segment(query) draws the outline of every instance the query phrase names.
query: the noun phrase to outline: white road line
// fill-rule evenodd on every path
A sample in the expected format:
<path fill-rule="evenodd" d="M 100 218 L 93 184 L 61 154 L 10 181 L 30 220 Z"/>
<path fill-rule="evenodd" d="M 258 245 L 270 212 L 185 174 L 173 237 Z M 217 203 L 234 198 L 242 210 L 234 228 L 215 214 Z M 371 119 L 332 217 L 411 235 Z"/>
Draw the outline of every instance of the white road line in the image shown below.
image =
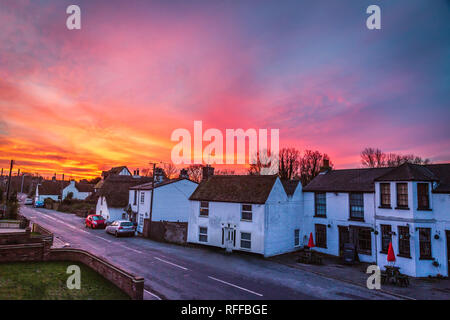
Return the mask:
<path fill-rule="evenodd" d="M 208 276 L 208 278 L 228 285 L 242 290 L 253 294 L 258 296 L 262 297 L 263 295 L 250 290 L 227 282 L 213 277 L 212 276 Z"/>
<path fill-rule="evenodd" d="M 95 235 L 95 237 L 103 240 L 109 243 L 113 242 L 102 237 Z"/>
<path fill-rule="evenodd" d="M 129 250 L 133 251 L 137 253 L 143 254 L 143 252 L 129 247 L 123 245 L 119 245 L 122 247 Z"/>
<path fill-rule="evenodd" d="M 160 261 L 174 266 L 184 270 L 189 270 L 186 268 L 181 266 L 165 260 L 157 257 L 153 257 L 156 259 Z"/>
<path fill-rule="evenodd" d="M 144 291 L 154 297 L 159 300 L 162 300 L 160 297 L 152 293 L 145 289 L 144 290 Z"/>

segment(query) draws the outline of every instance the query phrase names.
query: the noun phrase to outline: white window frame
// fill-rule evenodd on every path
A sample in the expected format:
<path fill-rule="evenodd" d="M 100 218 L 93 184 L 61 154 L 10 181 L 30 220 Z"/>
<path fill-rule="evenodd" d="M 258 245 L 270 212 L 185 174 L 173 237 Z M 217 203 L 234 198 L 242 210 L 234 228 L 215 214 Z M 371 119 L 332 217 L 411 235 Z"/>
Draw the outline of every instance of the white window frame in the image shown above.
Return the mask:
<path fill-rule="evenodd" d="M 199 226 L 199 242 L 206 242 L 207 244 L 208 240 L 208 227 L 205 227 Z M 201 240 L 201 239 L 203 235 L 206 239 L 205 241 Z M 202 233 L 202 229 L 206 229 L 206 233 Z"/>
<path fill-rule="evenodd" d="M 300 229 L 295 229 L 294 232 L 294 247 L 299 247 L 300 245 Z"/>
<path fill-rule="evenodd" d="M 251 204 L 241 204 L 241 221 L 245 221 L 249 222 L 253 221 L 253 205 Z M 243 215 L 244 211 L 246 213 L 250 213 L 251 215 L 251 219 L 244 219 Z M 250 206 L 251 210 L 250 211 L 246 210 L 244 210 L 244 206 Z"/>
<path fill-rule="evenodd" d="M 251 233 L 249 232 L 240 232 L 240 248 L 246 250 L 251 250 L 251 246 L 252 240 L 251 241 L 252 236 L 251 238 Z M 250 239 L 243 239 L 242 236 L 244 234 L 246 234 L 250 235 Z M 249 243 L 249 247 L 243 247 L 242 244 L 243 242 L 247 242 Z"/>
<path fill-rule="evenodd" d="M 140 203 L 143 204 L 145 203 L 145 192 L 141 192 L 140 197 Z"/>
<path fill-rule="evenodd" d="M 202 217 L 209 217 L 209 202 L 207 201 L 200 201 L 199 208 L 199 216 Z M 202 214 L 202 209 L 205 210 L 207 210 L 207 214 Z M 207 207 L 202 207 L 202 203 L 207 203 Z"/>

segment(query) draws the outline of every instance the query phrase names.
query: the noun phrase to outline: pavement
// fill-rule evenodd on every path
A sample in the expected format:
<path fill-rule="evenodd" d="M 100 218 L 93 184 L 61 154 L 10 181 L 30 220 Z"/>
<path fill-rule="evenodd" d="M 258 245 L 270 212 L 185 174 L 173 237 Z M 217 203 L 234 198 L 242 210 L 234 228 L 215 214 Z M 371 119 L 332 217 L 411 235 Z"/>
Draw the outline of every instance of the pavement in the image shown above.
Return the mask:
<path fill-rule="evenodd" d="M 295 252 L 286 254 L 270 258 L 270 260 L 296 269 L 314 273 L 328 278 L 354 284 L 366 288 L 367 276 L 366 271 L 369 264 L 365 263 L 356 264 L 351 266 L 342 264 L 339 258 L 328 256 L 323 256 L 323 265 L 311 265 L 296 262 L 297 258 Z M 390 284 L 381 285 L 381 292 L 393 295 L 403 299 L 416 300 L 450 300 L 450 279 L 426 278 L 410 278 L 410 285 L 407 287 L 401 287 Z"/>
<path fill-rule="evenodd" d="M 301 300 L 318 299 L 361 300 L 400 299 L 397 296 L 365 288 L 355 284 L 326 277 L 306 270 L 302 270 L 258 256 L 236 252 L 227 255 L 223 250 L 210 247 L 192 247 L 158 242 L 138 237 L 116 238 L 102 230 L 93 230 L 84 228 L 84 219 L 74 215 L 51 210 L 22 206 L 20 212 L 31 220 L 36 222 L 54 233 L 55 246 L 67 246 L 84 249 L 96 255 L 100 256 L 145 279 L 145 299 L 206 300 L 251 300 L 265 299 Z"/>

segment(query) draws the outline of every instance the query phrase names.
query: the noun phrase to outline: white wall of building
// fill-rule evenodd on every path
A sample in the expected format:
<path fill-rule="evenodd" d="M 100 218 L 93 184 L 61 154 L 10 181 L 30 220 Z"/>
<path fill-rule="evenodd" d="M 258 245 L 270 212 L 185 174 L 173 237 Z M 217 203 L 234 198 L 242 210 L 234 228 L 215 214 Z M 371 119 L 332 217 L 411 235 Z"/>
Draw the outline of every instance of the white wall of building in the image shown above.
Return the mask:
<path fill-rule="evenodd" d="M 68 186 L 63 189 L 62 194 L 62 199 L 65 199 L 70 192 L 74 193 L 73 194 L 73 199 L 83 200 L 87 198 L 91 193 L 89 192 L 79 192 L 77 188 L 76 187 L 75 182 L 73 179 Z"/>
<path fill-rule="evenodd" d="M 109 207 L 107 204 L 106 198 L 104 197 L 99 197 L 96 207 L 96 214 L 99 215 L 103 216 L 107 221 L 111 222 L 115 220 L 119 220 L 123 219 L 124 209 L 122 208 Z"/>
<path fill-rule="evenodd" d="M 304 192 L 304 218 L 306 233 L 303 234 L 303 246 L 308 243 L 310 233 L 312 232 L 315 244 L 316 243 L 315 228 L 315 224 L 322 224 L 327 226 L 327 248 L 314 248 L 316 251 L 336 256 L 339 256 L 339 226 L 347 227 L 352 226 L 357 226 L 371 228 L 375 228 L 374 217 L 374 193 L 364 193 L 363 197 L 364 201 L 364 222 L 350 220 L 350 216 L 349 193 L 343 192 L 326 192 L 326 217 L 315 217 L 315 209 L 314 192 Z M 371 232 L 372 242 L 372 251 L 371 255 L 359 253 L 358 256 L 361 262 L 374 262 L 376 259 L 375 233 Z"/>
<path fill-rule="evenodd" d="M 152 221 L 188 222 L 190 211 L 190 204 L 189 197 L 199 185 L 189 180 L 180 180 L 154 189 L 154 202 L 152 212 Z M 133 211 L 137 212 L 138 232 L 143 232 L 143 219 L 149 218 L 151 201 L 151 190 L 136 190 L 131 189 L 129 192 L 129 203 Z M 134 197 L 135 191 L 137 192 L 136 203 L 134 201 Z"/>

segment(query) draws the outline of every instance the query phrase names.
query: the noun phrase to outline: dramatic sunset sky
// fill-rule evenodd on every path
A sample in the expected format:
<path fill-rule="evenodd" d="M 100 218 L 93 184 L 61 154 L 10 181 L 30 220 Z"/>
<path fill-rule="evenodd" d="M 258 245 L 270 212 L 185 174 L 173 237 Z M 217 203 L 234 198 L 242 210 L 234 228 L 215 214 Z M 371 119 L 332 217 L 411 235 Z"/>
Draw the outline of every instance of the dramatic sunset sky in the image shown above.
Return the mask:
<path fill-rule="evenodd" d="M 0 0 L 0 167 L 7 168 L 10 159 L 16 159 L 16 168 L 48 175 L 56 172 L 79 178 L 96 176 L 104 169 L 117 165 L 128 165 L 130 169 L 146 167 L 149 160 L 170 161 L 170 152 L 175 143 L 170 141 L 171 132 L 179 127 L 193 130 L 193 120 L 202 120 L 204 128 L 275 128 L 280 129 L 280 146 L 319 150 L 329 154 L 336 168 L 360 167 L 359 152 L 367 146 L 378 147 L 387 152 L 413 153 L 437 162 L 450 162 L 450 0 L 399 1 L 359 0 L 339 1 L 189 0 L 139 1 L 61 0 L 50 1 Z M 376 3 L 382 8 L 382 29 L 373 31 L 366 29 L 366 7 Z M 66 7 L 74 3 L 81 7 L 82 29 L 70 31 L 66 29 Z"/>

